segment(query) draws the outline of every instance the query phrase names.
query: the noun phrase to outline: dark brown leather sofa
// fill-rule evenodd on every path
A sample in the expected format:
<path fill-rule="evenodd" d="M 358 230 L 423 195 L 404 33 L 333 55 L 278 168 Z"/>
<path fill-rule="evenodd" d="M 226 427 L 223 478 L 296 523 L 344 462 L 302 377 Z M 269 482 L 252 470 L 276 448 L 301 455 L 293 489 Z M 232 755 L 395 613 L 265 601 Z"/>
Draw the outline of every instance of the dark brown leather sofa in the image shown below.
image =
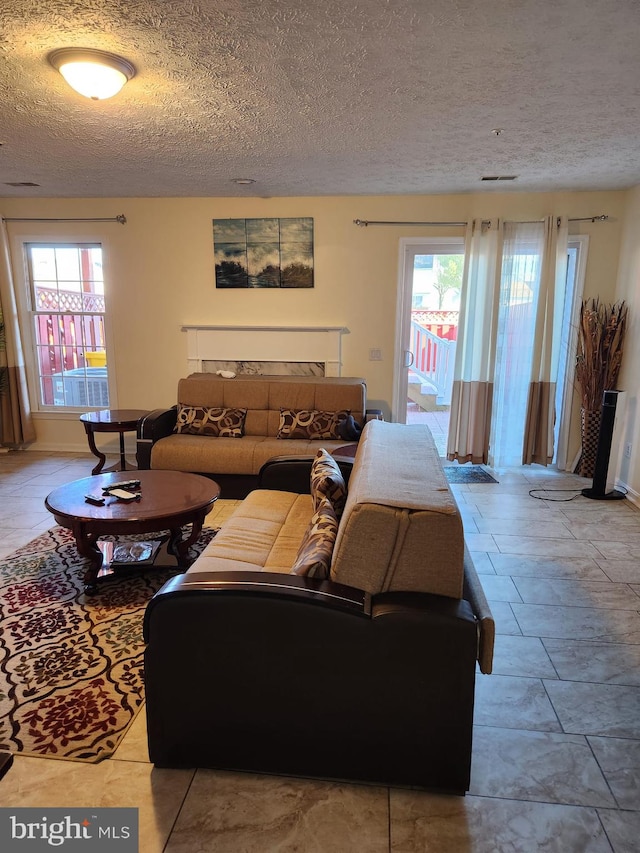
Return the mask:
<path fill-rule="evenodd" d="M 462 536 L 459 514 L 427 430 L 375 421 L 365 427 L 348 485 L 349 494 L 338 532 L 329 581 L 269 570 L 268 560 L 248 571 L 250 556 L 238 547 L 238 571 L 230 571 L 230 546 L 251 534 L 252 517 L 262 538 L 270 503 L 294 507 L 286 518 L 297 517 L 308 495 L 291 496 L 286 490 L 289 466 L 299 469 L 301 461 L 269 465 L 262 485 L 280 486 L 280 490 L 253 492 L 243 503 L 241 517 L 231 519 L 185 575 L 174 578 L 151 600 L 145 616 L 145 672 L 150 760 L 158 767 L 208 767 L 408 786 L 462 794 L 469 788 L 476 667 L 491 672 L 493 621 Z M 273 535 L 275 541 L 292 536 L 286 520 Z"/>

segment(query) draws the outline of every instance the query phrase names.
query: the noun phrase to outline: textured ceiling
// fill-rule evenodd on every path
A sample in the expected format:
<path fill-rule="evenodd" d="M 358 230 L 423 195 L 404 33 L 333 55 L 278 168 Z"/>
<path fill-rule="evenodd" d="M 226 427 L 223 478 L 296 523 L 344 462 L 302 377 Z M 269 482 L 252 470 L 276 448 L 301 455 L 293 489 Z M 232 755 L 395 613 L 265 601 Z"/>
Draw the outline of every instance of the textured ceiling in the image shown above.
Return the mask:
<path fill-rule="evenodd" d="M 0 197 L 276 196 L 618 189 L 640 184 L 640 0 L 283 0 L 0 0 Z M 52 49 L 69 46 L 95 47 L 121 54 L 134 64 L 138 73 L 118 96 L 94 103 L 73 92 L 45 58 Z M 482 175 L 518 175 L 514 183 L 480 184 Z M 255 179 L 255 185 L 242 188 L 231 181 L 237 177 Z M 12 188 L 6 182 L 35 182 L 40 186 Z"/>

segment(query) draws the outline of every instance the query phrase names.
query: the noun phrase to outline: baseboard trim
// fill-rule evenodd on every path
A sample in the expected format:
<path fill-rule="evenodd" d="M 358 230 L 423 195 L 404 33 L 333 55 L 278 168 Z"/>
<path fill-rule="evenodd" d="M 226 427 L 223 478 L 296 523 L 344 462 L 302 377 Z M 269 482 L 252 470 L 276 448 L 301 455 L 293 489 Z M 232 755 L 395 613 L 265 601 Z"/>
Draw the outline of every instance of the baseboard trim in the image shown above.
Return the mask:
<path fill-rule="evenodd" d="M 625 483 L 623 481 L 616 479 L 615 484 L 615 488 L 625 493 L 628 500 L 636 507 L 640 510 L 640 494 Z"/>

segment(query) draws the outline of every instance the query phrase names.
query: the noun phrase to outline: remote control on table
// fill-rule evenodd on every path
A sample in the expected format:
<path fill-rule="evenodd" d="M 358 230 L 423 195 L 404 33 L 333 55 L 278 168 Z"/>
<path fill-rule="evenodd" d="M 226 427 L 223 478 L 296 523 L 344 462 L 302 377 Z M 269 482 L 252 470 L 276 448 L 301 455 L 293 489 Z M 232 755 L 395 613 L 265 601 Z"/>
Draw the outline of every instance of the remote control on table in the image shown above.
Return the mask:
<path fill-rule="evenodd" d="M 103 492 L 106 493 L 111 492 L 115 489 L 119 489 L 130 490 L 139 488 L 141 485 L 141 481 L 138 479 L 131 479 L 133 480 L 122 481 L 110 484 L 110 485 L 103 487 Z"/>
<path fill-rule="evenodd" d="M 97 495 L 87 494 L 85 497 L 85 501 L 95 505 L 102 506 L 105 504 L 105 498 Z"/>
<path fill-rule="evenodd" d="M 136 501 L 141 499 L 141 493 L 137 492 L 131 492 L 123 489 L 117 488 L 111 488 L 108 493 L 108 495 L 117 498 L 118 500 L 127 502 L 132 501 Z"/>

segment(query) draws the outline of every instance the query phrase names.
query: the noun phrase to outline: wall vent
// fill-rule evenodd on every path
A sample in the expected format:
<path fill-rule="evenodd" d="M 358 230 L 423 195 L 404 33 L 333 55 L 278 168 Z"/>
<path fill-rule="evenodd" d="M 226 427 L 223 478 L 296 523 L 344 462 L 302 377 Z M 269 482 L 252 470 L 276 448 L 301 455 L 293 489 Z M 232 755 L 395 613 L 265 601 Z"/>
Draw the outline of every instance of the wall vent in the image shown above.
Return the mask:
<path fill-rule="evenodd" d="M 502 181 L 513 181 L 517 179 L 517 176 L 513 175 L 509 176 L 483 176 L 480 181 L 495 181 L 493 182 Z"/>

